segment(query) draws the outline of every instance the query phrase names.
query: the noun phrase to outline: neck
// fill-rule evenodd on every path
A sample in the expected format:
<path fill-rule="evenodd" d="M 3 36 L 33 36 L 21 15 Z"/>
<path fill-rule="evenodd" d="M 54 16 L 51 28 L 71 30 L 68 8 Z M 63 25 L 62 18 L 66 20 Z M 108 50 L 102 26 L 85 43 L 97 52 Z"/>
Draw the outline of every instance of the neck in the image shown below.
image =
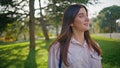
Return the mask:
<path fill-rule="evenodd" d="M 83 44 L 84 42 L 84 32 L 80 31 L 73 31 L 73 37 L 79 42 L 81 43 L 79 44 Z"/>

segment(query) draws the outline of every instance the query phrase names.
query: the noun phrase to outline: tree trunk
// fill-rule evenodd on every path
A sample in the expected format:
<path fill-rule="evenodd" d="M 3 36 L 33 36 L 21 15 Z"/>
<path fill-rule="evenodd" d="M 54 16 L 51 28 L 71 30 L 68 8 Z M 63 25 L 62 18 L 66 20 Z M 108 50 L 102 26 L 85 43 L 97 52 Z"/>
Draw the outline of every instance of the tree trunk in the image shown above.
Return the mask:
<path fill-rule="evenodd" d="M 23 34 L 24 38 L 24 42 L 25 41 L 27 40 L 26 35 L 27 34 Z"/>
<path fill-rule="evenodd" d="M 47 31 L 46 25 L 46 21 L 45 21 L 42 13 L 41 2 L 40 0 L 39 1 L 40 13 L 40 18 L 41 16 L 40 20 L 40 24 L 42 28 L 43 34 L 45 38 L 45 40 L 49 40 L 48 29 Z"/>
<path fill-rule="evenodd" d="M 45 40 L 49 40 L 49 38 L 48 31 L 46 27 L 46 23 L 45 20 L 42 19 L 41 22 L 42 29 L 45 39 Z"/>
<path fill-rule="evenodd" d="M 34 0 L 29 0 L 29 12 L 30 10 L 29 15 L 29 27 L 30 39 L 30 50 L 35 49 L 35 41 L 34 28 L 34 21 L 35 23 L 34 18 L 34 11 L 35 13 L 34 4 Z"/>
<path fill-rule="evenodd" d="M 59 34 L 59 28 L 57 23 L 56 25 L 56 36 L 60 35 Z"/>

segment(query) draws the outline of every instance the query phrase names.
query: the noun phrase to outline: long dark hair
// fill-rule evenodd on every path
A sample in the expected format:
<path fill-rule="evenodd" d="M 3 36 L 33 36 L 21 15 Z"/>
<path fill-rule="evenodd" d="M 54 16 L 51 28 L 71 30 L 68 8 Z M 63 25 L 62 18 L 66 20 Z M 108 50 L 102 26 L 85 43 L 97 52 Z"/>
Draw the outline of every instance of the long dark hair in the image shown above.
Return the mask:
<path fill-rule="evenodd" d="M 54 43 L 59 42 L 60 43 L 59 48 L 60 46 L 60 52 L 63 63 L 67 66 L 69 66 L 69 64 L 67 58 L 69 45 L 71 38 L 73 34 L 72 27 L 70 25 L 73 23 L 76 16 L 81 8 L 85 8 L 86 12 L 88 13 L 88 12 L 85 6 L 80 4 L 76 4 L 68 6 L 68 8 L 66 8 L 66 10 L 64 12 L 62 26 L 61 33 L 60 34 L 54 42 L 50 45 L 49 49 L 49 51 L 51 47 Z M 91 47 L 99 54 L 97 55 L 101 55 L 101 50 L 100 49 L 95 42 L 91 39 L 89 31 L 85 31 L 84 36 L 89 48 Z"/>

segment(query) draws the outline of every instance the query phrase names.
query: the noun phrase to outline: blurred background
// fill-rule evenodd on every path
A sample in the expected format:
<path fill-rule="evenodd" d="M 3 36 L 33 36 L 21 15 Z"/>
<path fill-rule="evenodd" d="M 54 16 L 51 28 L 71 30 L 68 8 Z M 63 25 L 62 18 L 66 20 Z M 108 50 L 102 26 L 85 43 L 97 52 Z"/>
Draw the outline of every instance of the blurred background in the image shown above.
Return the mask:
<path fill-rule="evenodd" d="M 103 52 L 103 58 L 102 60 L 103 68 L 120 68 L 120 60 L 119 56 L 120 44 L 120 0 L 0 0 L 0 68 L 47 68 L 48 51 L 47 51 L 50 44 L 59 34 L 61 29 L 62 19 L 63 13 L 66 7 L 70 5 L 70 4 L 79 3 L 83 4 L 87 7 L 90 20 L 90 28 L 91 37 L 100 44 L 100 46 Z"/>

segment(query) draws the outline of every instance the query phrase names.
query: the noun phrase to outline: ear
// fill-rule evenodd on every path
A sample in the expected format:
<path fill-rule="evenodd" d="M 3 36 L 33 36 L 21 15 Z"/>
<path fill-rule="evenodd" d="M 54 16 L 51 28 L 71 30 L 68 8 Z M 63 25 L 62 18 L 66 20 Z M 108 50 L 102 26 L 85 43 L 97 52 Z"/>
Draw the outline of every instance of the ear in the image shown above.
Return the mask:
<path fill-rule="evenodd" d="M 73 25 L 74 24 L 71 24 L 71 28 Z"/>

